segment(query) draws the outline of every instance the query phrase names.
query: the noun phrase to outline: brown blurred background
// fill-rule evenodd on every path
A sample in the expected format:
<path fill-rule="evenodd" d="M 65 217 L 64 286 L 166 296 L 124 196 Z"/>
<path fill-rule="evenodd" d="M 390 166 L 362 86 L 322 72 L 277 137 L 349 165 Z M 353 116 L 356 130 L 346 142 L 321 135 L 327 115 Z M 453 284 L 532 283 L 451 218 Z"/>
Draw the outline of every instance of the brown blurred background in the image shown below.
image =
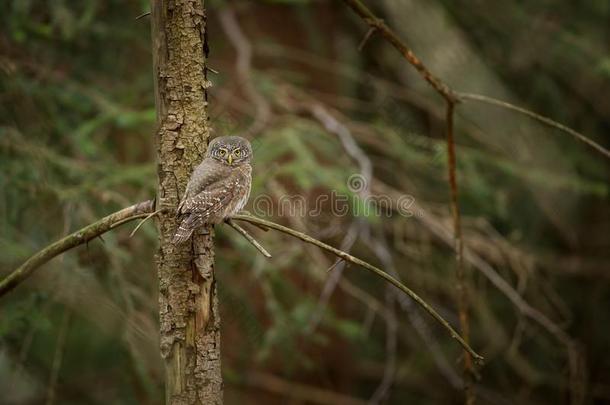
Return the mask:
<path fill-rule="evenodd" d="M 215 134 L 245 133 L 254 144 L 254 185 L 249 209 L 350 252 L 394 274 L 457 326 L 456 284 L 449 203 L 443 102 L 389 44 L 376 34 L 358 49 L 368 27 L 339 0 L 207 1 L 211 69 L 210 115 Z M 607 403 L 610 399 L 610 226 L 609 161 L 572 137 L 511 111 L 469 102 L 457 106 L 456 133 L 460 198 L 470 291 L 472 344 L 487 360 L 476 385 L 480 404 Z M 149 18 L 135 18 L 149 9 L 147 1 L 98 0 L 68 1 L 3 0 L 0 13 L 0 278 L 52 241 L 111 212 L 155 195 L 156 180 L 154 146 L 155 119 Z M 327 274 L 335 258 L 277 233 L 252 231 L 274 257 L 268 261 L 230 229 L 218 228 L 216 263 L 222 319 L 223 372 L 226 404 L 461 403 L 460 347 L 419 307 L 361 269 L 340 264 Z M 157 291 L 154 257 L 157 235 L 151 220 L 130 239 L 133 223 L 53 260 L 17 290 L 0 299 L 0 402 L 8 404 L 157 404 L 163 402 L 163 370 L 158 352 Z M 387 0 L 367 2 L 413 49 L 433 72 L 458 90 L 492 96 L 544 114 L 583 133 L 602 145 L 610 146 L 610 3 L 603 0 L 580 2 L 535 0 L 527 2 Z M 278 215 L 283 196 L 302 196 L 309 205 L 324 196 L 330 197 L 320 215 Z M 394 208 L 403 196 L 411 197 L 408 216 L 396 209 L 379 216 L 357 210 L 367 198 L 390 201 Z M 331 211 L 333 195 L 347 196 L 351 214 L 341 216 Z M 367 187 L 355 191 L 347 180 L 361 175 Z M 265 197 L 273 209 L 262 214 L 253 203 Z"/>

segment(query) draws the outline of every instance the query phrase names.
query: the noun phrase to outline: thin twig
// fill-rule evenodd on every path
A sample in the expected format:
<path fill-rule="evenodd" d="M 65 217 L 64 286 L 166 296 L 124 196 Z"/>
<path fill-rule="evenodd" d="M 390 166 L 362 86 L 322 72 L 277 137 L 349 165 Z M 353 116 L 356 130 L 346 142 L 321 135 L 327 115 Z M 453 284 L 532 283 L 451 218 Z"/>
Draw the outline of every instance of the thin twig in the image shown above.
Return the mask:
<path fill-rule="evenodd" d="M 166 208 L 162 208 L 150 214 L 140 221 L 138 224 L 130 234 L 129 236 L 130 238 L 134 236 L 135 234 L 144 223 L 151 218 L 164 211 L 165 209 Z"/>
<path fill-rule="evenodd" d="M 458 301 L 458 310 L 461 332 L 465 341 L 469 343 L 470 335 L 468 305 L 468 295 L 465 277 L 463 258 L 463 244 L 461 228 L 461 217 L 459 207 L 457 178 L 456 175 L 456 161 L 453 120 L 454 116 L 454 103 L 447 100 L 446 113 L 446 130 L 448 162 L 448 174 L 450 189 L 450 204 L 453 222 L 454 240 L 454 247 L 456 258 L 456 266 Z M 475 401 L 472 378 L 474 374 L 473 362 L 469 352 L 464 351 L 463 365 L 464 373 L 464 387 L 467 405 L 472 405 Z"/>
<path fill-rule="evenodd" d="M 265 257 L 270 258 L 272 257 L 262 245 L 244 229 L 229 218 L 224 221 L 239 233 L 258 250 L 262 253 Z"/>
<path fill-rule="evenodd" d="M 343 0 L 367 22 L 371 28 L 376 28 L 403 56 L 410 64 L 414 66 L 426 81 L 439 93 L 444 97 L 447 103 L 447 113 L 446 118 L 447 132 L 449 181 L 451 197 L 451 208 L 454 225 L 454 240 L 456 256 L 457 271 L 458 305 L 461 330 L 464 336 L 466 346 L 468 346 L 469 334 L 468 309 L 463 263 L 463 243 L 461 233 L 460 215 L 458 201 L 458 191 L 456 175 L 456 169 L 455 146 L 453 136 L 453 118 L 454 108 L 459 99 L 454 91 L 441 80 L 433 75 L 412 51 L 383 21 L 378 18 L 359 0 Z M 472 383 L 470 379 L 473 374 L 473 365 L 471 355 L 466 349 L 464 355 L 464 368 L 466 376 L 466 403 L 470 405 L 474 403 L 474 393 L 472 389 Z"/>
<path fill-rule="evenodd" d="M 510 110 L 515 111 L 528 116 L 551 127 L 559 130 L 571 135 L 578 140 L 588 145 L 610 159 L 610 151 L 584 135 L 550 118 L 507 102 L 483 95 L 468 93 L 459 93 L 457 93 L 458 97 L 464 100 L 471 100 L 493 105 Z"/>
<path fill-rule="evenodd" d="M 151 12 L 149 11 L 147 12 L 145 12 L 136 17 L 135 20 L 139 20 L 140 19 L 151 15 Z"/>
<path fill-rule="evenodd" d="M 368 41 L 377 29 L 376 27 L 370 27 L 369 29 L 358 46 L 358 51 L 362 51 L 362 50 Z"/>
<path fill-rule="evenodd" d="M 109 215 L 55 242 L 41 250 L 29 258 L 26 262 L 0 281 L 0 297 L 10 291 L 31 275 L 37 269 L 50 260 L 62 253 L 77 246 L 84 244 L 121 224 L 149 215 L 154 207 L 154 200 L 149 200 L 131 206 Z"/>
<path fill-rule="evenodd" d="M 456 174 L 455 146 L 453 136 L 453 118 L 455 104 L 460 101 L 455 92 L 440 79 L 434 76 L 411 50 L 383 21 L 378 18 L 359 0 L 344 0 L 370 27 L 378 29 L 385 39 L 389 41 L 438 93 L 445 98 L 447 105 L 446 123 L 447 127 L 448 161 L 449 180 L 451 199 L 451 208 L 454 226 L 454 242 L 456 255 L 458 302 L 458 307 L 461 330 L 464 336 L 465 349 L 468 345 L 469 335 L 468 307 L 463 264 L 463 245 L 461 233 L 460 215 L 458 201 L 458 192 Z M 467 405 L 474 404 L 475 398 L 471 380 L 474 370 L 471 355 L 468 351 L 464 350 L 465 393 Z"/>
<path fill-rule="evenodd" d="M 396 279 L 382 270 L 358 258 L 324 243 L 308 235 L 276 223 L 262 219 L 247 215 L 234 215 L 232 219 L 244 221 L 255 224 L 259 224 L 295 237 L 307 243 L 314 245 L 327 251 L 341 258 L 346 261 L 353 263 L 370 271 L 393 285 L 413 299 L 448 331 L 452 338 L 456 339 L 473 357 L 479 363 L 483 363 L 483 357 L 478 354 L 469 346 L 452 326 L 428 304 L 414 292 Z"/>
<path fill-rule="evenodd" d="M 431 72 L 404 42 L 398 36 L 394 31 L 390 28 L 359 0 L 343 0 L 346 4 L 356 12 L 370 27 L 375 29 L 399 51 L 403 56 L 420 74 L 432 87 L 448 101 L 455 103 L 460 101 L 453 90 L 439 78 L 432 74 Z"/>
<path fill-rule="evenodd" d="M 343 260 L 340 258 L 338 258 L 326 271 L 327 273 L 331 272 L 334 269 L 341 263 L 343 263 Z"/>
<path fill-rule="evenodd" d="M 610 159 L 610 151 L 584 135 L 558 122 L 534 112 L 507 102 L 482 95 L 458 92 L 454 90 L 440 79 L 433 75 L 430 71 L 412 51 L 397 35 L 394 31 L 390 28 L 359 0 L 342 0 L 351 8 L 371 27 L 379 31 L 385 39 L 395 47 L 411 65 L 415 67 L 422 77 L 441 95 L 449 102 L 455 104 L 463 100 L 472 100 L 494 105 L 522 113 L 547 125 L 560 130 L 569 134 L 593 148 Z"/>

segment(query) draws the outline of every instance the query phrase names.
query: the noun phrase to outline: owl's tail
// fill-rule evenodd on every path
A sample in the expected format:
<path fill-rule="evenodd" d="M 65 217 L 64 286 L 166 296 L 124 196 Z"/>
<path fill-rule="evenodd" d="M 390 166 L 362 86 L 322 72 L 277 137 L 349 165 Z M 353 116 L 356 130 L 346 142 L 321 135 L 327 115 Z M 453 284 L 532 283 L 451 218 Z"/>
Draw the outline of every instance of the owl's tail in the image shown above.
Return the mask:
<path fill-rule="evenodd" d="M 172 240 L 172 244 L 181 244 L 189 240 L 194 230 L 201 225 L 199 218 L 191 215 L 183 220 L 181 223 Z"/>

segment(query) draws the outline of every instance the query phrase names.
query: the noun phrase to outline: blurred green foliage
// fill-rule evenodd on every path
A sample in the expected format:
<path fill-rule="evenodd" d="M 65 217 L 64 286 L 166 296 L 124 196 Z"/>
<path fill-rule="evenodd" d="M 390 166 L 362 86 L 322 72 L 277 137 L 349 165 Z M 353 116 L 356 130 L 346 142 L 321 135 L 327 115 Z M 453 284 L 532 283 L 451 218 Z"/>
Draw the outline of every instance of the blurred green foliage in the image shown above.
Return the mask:
<path fill-rule="evenodd" d="M 373 165 L 373 194 L 379 185 L 416 198 L 415 216 L 333 215 L 326 204 L 321 216 L 274 218 L 340 247 L 352 223 L 359 223 L 358 239 L 348 249 L 358 256 L 385 267 L 387 259 L 370 242 L 376 239 L 390 252 L 393 265 L 400 278 L 457 325 L 452 248 L 427 226 L 419 209 L 449 230 L 446 148 L 439 100 L 423 92 L 401 73 L 410 68 L 376 35 L 358 53 L 356 47 L 367 29 L 340 2 L 269 1 L 238 3 L 239 24 L 254 48 L 252 83 L 269 104 L 274 116 L 255 140 L 255 173 L 252 197 L 269 196 L 275 205 L 282 195 L 303 196 L 310 205 L 321 195 L 347 195 L 352 208 L 366 203 L 346 186 L 349 176 L 362 170 L 337 137 L 302 107 L 318 103 L 344 124 Z M 472 268 L 472 344 L 489 359 L 480 384 L 481 403 L 564 403 L 575 378 L 583 383 L 585 404 L 610 400 L 608 348 L 610 242 L 609 163 L 574 140 L 508 112 L 489 126 L 486 113 L 472 115 L 468 106 L 459 106 L 457 119 L 458 175 L 466 244 L 530 304 L 566 331 L 577 343 L 585 363 L 577 371 L 570 368 L 564 345 L 519 311 L 480 273 Z M 5 0 L 0 6 L 0 265 L 1 277 L 46 244 L 111 212 L 155 195 L 155 115 L 148 18 L 134 19 L 149 9 L 148 1 L 63 1 Z M 223 322 L 223 365 L 228 403 L 282 403 L 294 393 L 251 382 L 250 373 L 260 372 L 357 398 L 370 399 L 385 375 L 394 379 L 386 403 L 460 403 L 458 347 L 423 314 L 394 297 L 380 281 L 350 266 L 326 306 L 320 297 L 335 259 L 274 232 L 255 233 L 275 258 L 267 261 L 232 231 L 218 227 L 216 265 Z M 158 353 L 154 226 L 149 223 L 130 239 L 131 224 L 59 257 L 0 302 L 0 403 L 41 403 L 53 389 L 56 403 L 163 403 L 163 374 Z M 610 145 L 608 2 L 558 2 L 539 0 L 525 3 L 429 2 L 446 19 L 430 22 L 431 35 L 450 26 L 518 102 L 582 131 L 604 145 Z M 245 131 L 254 119 L 255 111 L 234 68 L 236 54 L 217 16 L 229 2 L 212 2 L 209 10 L 210 64 L 219 74 L 211 74 L 210 115 L 216 133 Z M 524 128 L 532 145 L 522 156 L 490 144 L 501 128 Z M 388 316 L 398 319 L 396 351 L 388 350 Z M 401 3 L 388 1 L 373 5 L 389 22 Z M 537 139 L 545 140 L 553 149 L 540 148 Z M 418 38 L 406 38 L 416 48 Z"/>

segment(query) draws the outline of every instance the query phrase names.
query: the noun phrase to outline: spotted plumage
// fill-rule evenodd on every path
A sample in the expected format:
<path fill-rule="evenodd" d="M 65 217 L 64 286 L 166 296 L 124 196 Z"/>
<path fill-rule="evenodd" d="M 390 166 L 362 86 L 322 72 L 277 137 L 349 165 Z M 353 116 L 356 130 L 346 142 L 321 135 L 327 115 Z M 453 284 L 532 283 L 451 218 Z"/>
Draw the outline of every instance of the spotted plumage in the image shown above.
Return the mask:
<path fill-rule="evenodd" d="M 187 185 L 185 194 L 178 208 L 178 213 L 182 219 L 180 225 L 173 238 L 173 243 L 177 244 L 182 243 L 190 238 L 194 230 L 206 224 L 217 224 L 241 210 L 245 205 L 249 197 L 251 185 L 251 167 L 250 163 L 252 155 L 251 144 L 245 139 L 238 136 L 217 137 L 210 143 L 203 161 L 195 169 Z"/>

